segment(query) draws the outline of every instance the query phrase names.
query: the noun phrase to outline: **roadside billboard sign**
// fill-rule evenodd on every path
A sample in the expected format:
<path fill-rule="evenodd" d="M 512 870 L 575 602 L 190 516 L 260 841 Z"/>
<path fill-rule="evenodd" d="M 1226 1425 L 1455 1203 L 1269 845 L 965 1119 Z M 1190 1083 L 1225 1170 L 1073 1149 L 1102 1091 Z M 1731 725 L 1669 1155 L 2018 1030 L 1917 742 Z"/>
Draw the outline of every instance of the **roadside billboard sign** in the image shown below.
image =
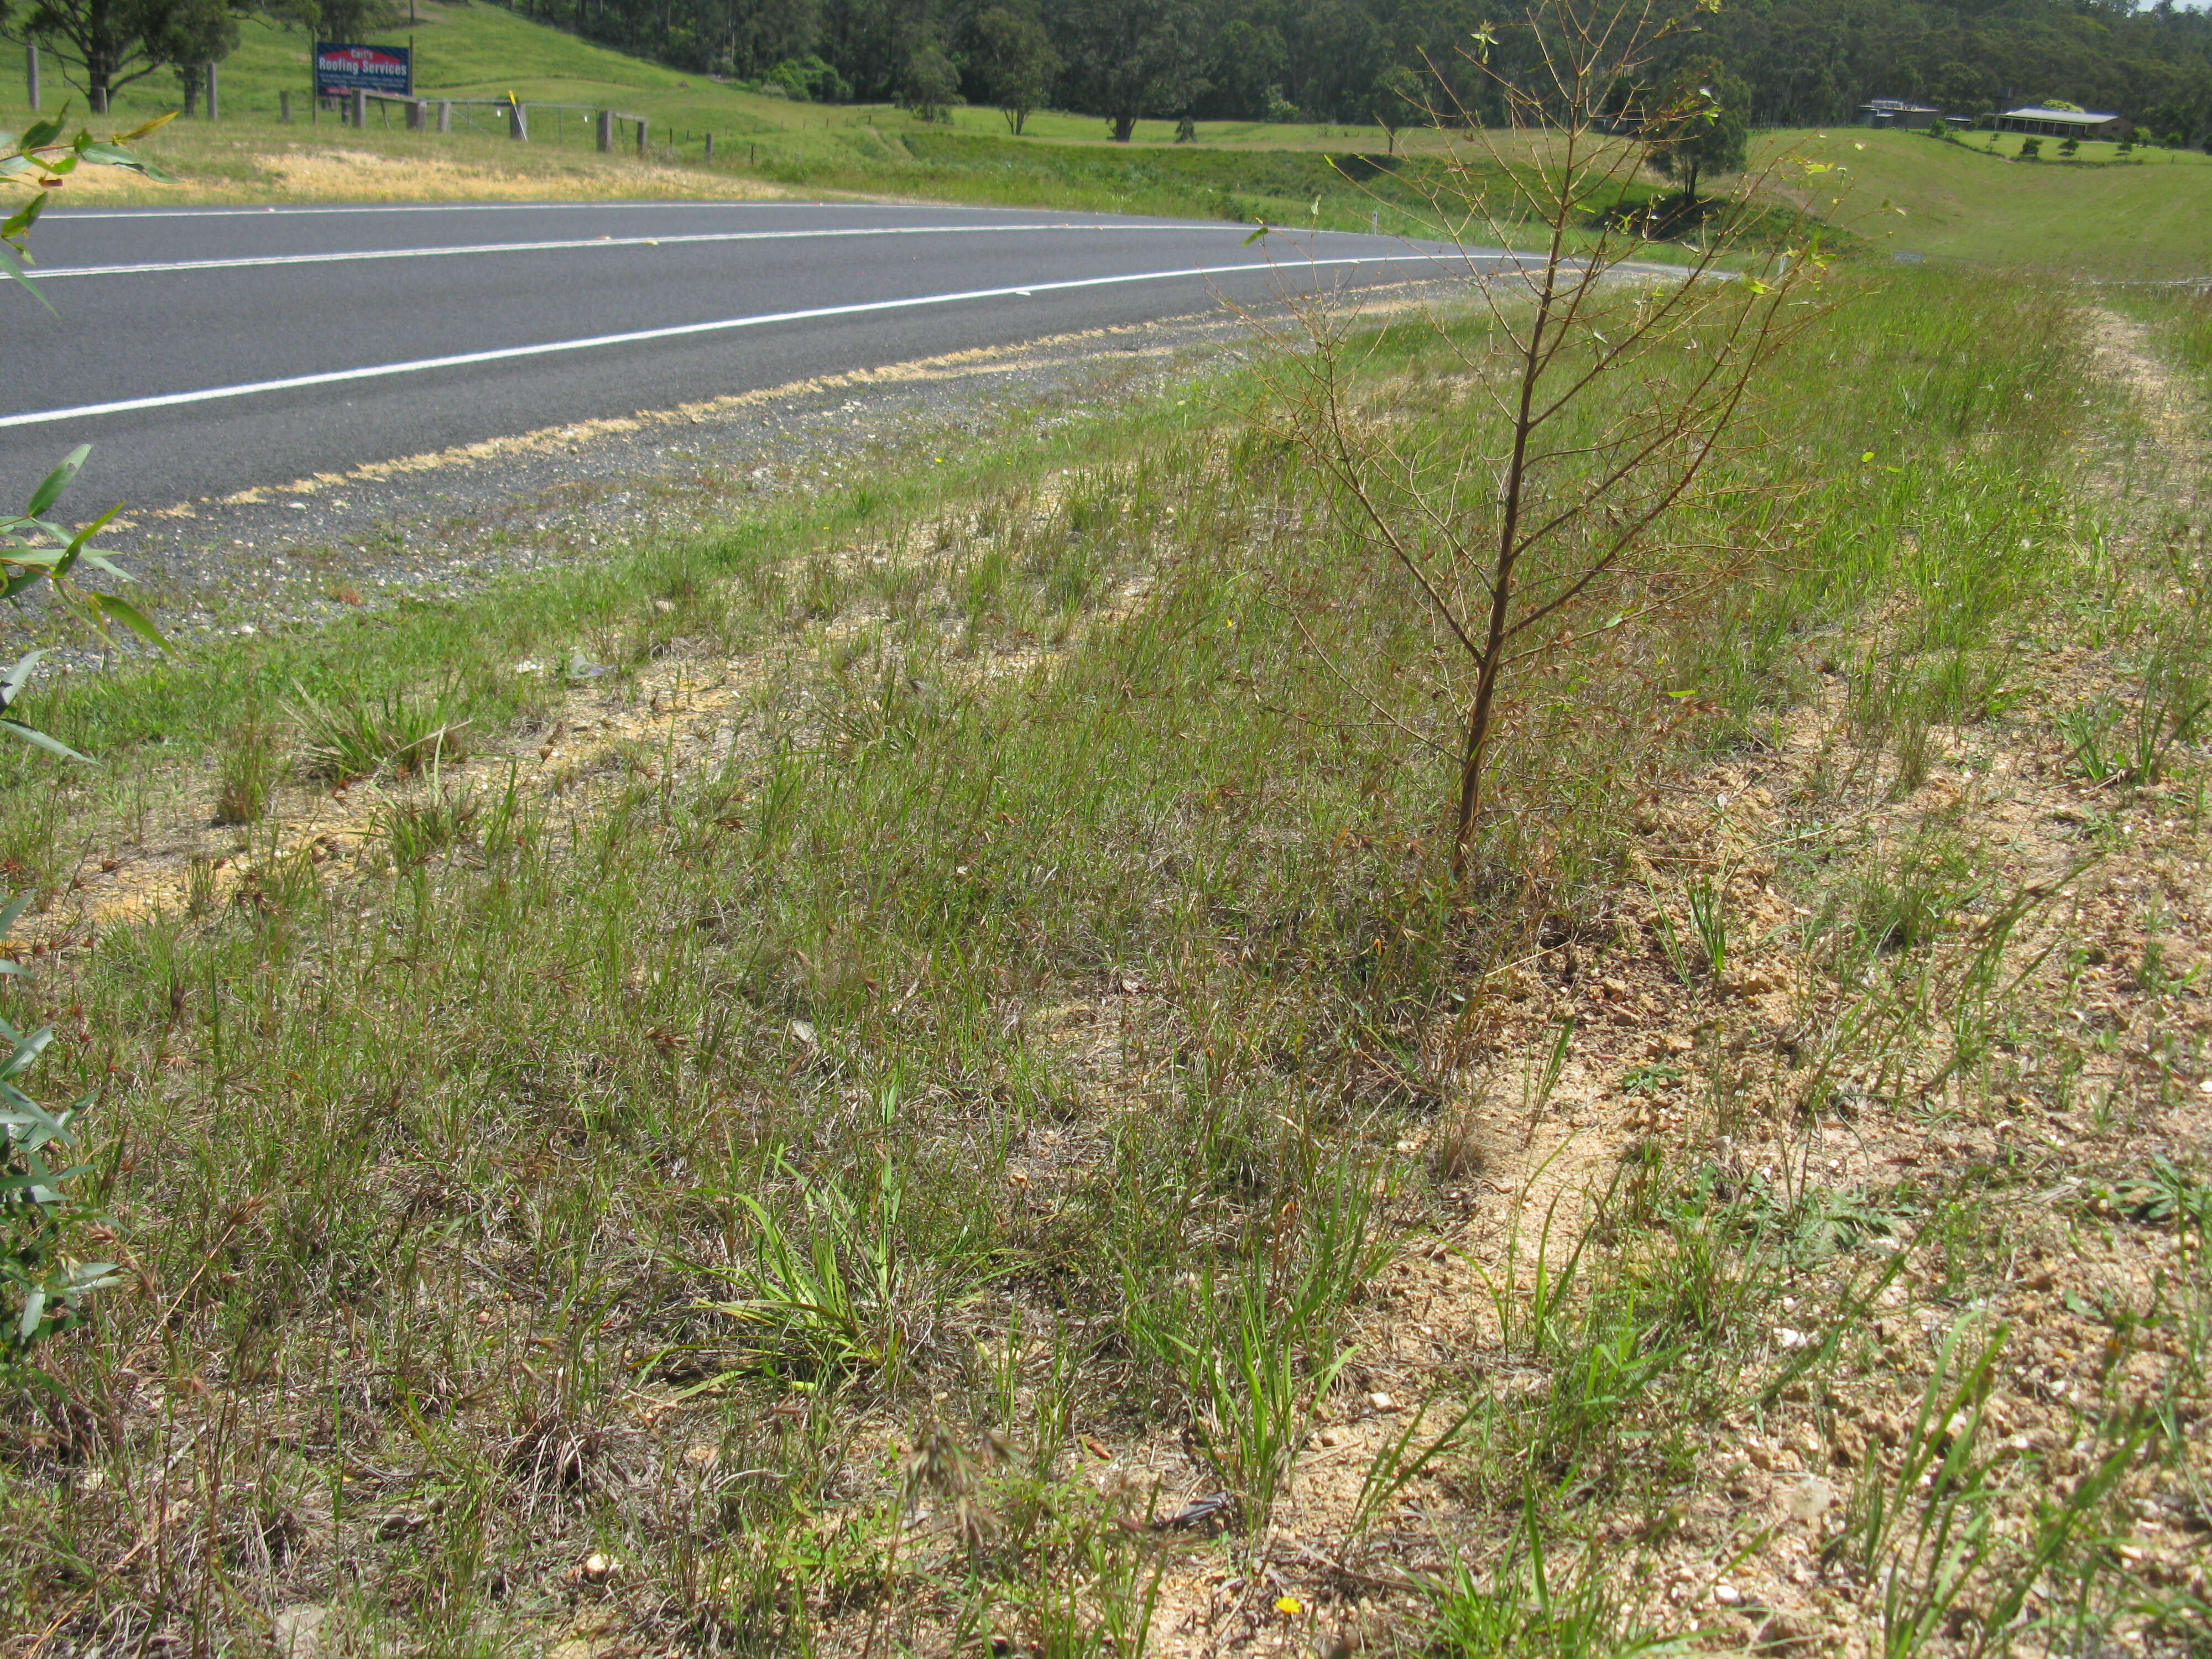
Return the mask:
<path fill-rule="evenodd" d="M 314 46 L 314 72 L 317 94 L 321 96 L 348 94 L 356 90 L 388 96 L 410 97 L 413 93 L 411 47 L 319 42 Z"/>

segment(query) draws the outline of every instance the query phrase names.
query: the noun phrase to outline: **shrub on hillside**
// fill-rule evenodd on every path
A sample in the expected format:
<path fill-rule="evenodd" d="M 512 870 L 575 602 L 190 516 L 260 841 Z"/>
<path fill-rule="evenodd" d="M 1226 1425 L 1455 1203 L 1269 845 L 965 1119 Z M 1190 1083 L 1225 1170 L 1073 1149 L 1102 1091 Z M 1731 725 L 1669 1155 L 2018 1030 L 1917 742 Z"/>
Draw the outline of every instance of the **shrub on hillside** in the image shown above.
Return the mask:
<path fill-rule="evenodd" d="M 850 101 L 852 88 L 838 71 L 819 56 L 811 54 L 803 58 L 786 60 L 776 64 L 767 75 L 766 84 L 781 89 L 791 100 L 837 103 Z"/>
<path fill-rule="evenodd" d="M 922 121 L 932 122 L 948 118 L 950 107 L 961 101 L 958 70 L 943 48 L 932 42 L 921 47 L 909 58 L 902 84 L 899 102 Z"/>

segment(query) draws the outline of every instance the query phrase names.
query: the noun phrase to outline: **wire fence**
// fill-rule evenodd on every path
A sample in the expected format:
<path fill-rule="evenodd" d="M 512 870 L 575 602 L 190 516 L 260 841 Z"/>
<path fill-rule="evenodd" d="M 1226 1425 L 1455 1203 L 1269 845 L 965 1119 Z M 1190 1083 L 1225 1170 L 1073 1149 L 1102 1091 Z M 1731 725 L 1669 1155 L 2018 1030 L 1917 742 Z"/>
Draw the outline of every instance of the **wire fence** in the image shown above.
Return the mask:
<path fill-rule="evenodd" d="M 477 136 L 675 161 L 716 161 L 716 134 L 654 124 L 642 115 L 589 105 L 507 99 L 410 97 L 365 92 L 312 97 L 305 103 L 308 125 L 327 118 L 344 126 Z M 292 98 L 285 93 L 274 112 L 281 124 L 294 120 Z M 724 144 L 719 159 L 730 163 L 738 159 L 732 145 Z"/>

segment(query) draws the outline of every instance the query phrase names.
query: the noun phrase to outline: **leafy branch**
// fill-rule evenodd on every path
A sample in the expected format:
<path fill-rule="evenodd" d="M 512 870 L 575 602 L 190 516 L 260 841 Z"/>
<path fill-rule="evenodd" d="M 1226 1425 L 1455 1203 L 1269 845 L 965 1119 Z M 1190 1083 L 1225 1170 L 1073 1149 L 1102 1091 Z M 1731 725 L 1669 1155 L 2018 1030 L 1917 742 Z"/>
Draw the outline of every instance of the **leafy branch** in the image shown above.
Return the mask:
<path fill-rule="evenodd" d="M 24 239 L 56 191 L 64 185 L 67 175 L 83 165 L 118 167 L 166 183 L 167 174 L 125 147 L 171 119 L 176 112 L 166 112 L 128 131 L 99 140 L 88 128 L 65 138 L 67 105 L 54 118 L 37 123 L 20 134 L 0 131 L 0 183 L 32 188 L 35 191 L 0 224 L 0 276 L 28 282 Z"/>
<path fill-rule="evenodd" d="M 80 568 L 103 573 L 120 583 L 133 580 L 91 544 L 121 508 L 112 507 L 81 529 L 68 526 L 49 517 L 82 468 L 91 447 L 76 447 L 36 487 L 21 515 L 0 518 L 0 599 L 20 605 L 24 593 L 41 582 L 47 583 L 58 601 L 106 641 L 118 625 L 162 651 L 169 644 L 142 611 L 116 594 L 85 585 Z M 103 141 L 85 128 L 67 137 L 64 109 L 20 134 L 0 132 L 0 183 L 32 187 L 34 192 L 0 224 L 0 276 L 21 282 L 51 313 L 53 309 L 27 275 L 27 236 L 67 175 L 83 165 L 119 167 L 160 180 L 166 175 L 125 146 L 170 120 L 173 111 Z M 88 758 L 13 716 L 11 711 L 45 651 L 33 649 L 0 675 L 0 728 L 58 756 L 83 763 Z"/>

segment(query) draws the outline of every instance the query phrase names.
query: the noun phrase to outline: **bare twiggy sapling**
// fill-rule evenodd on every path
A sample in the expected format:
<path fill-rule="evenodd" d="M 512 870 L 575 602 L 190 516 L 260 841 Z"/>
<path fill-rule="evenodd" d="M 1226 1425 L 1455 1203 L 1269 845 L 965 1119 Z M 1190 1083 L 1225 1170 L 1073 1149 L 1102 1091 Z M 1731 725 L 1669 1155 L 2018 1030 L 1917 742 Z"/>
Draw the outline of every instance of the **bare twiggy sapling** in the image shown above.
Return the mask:
<path fill-rule="evenodd" d="M 1768 537 L 1782 483 L 1756 484 L 1736 462 L 1765 439 L 1750 402 L 1755 382 L 1811 313 L 1799 288 L 1820 267 L 1817 240 L 1765 190 L 1772 172 L 1741 179 L 1725 198 L 1657 192 L 1638 182 L 1644 167 L 1705 138 L 1724 112 L 1707 80 L 1656 73 L 1686 25 L 1648 0 L 1588 5 L 1544 0 L 1515 28 L 1480 31 L 1465 64 L 1507 125 L 1486 131 L 1434 64 L 1425 81 L 1445 161 L 1428 194 L 1435 220 L 1456 251 L 1450 270 L 1488 314 L 1481 327 L 1435 308 L 1427 314 L 1450 371 L 1415 396 L 1404 380 L 1355 372 L 1351 323 L 1332 301 L 1293 306 L 1290 324 L 1265 324 L 1280 349 L 1273 368 L 1279 428 L 1332 481 L 1342 526 L 1401 571 L 1436 626 L 1437 701 L 1454 711 L 1455 730 L 1419 734 L 1455 763 L 1452 873 L 1464 873 L 1516 671 L 1533 660 L 1684 602 L 1741 568 Z"/>

